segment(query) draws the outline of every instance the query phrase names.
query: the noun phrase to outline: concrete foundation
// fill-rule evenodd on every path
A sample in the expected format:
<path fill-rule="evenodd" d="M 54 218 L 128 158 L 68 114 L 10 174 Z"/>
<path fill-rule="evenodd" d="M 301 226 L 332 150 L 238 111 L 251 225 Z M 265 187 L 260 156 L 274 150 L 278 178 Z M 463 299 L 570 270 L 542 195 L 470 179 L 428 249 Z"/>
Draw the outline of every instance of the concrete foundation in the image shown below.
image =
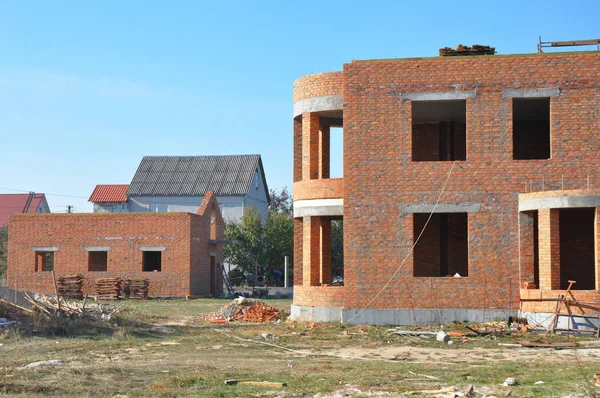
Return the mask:
<path fill-rule="evenodd" d="M 352 324 L 366 324 L 379 325 L 406 326 L 440 324 L 445 324 L 456 321 L 486 322 L 495 319 L 508 319 L 509 315 L 514 315 L 514 311 L 499 309 L 486 310 L 468 309 L 443 309 L 437 310 L 431 309 L 366 309 L 362 311 L 357 309 L 344 309 L 340 307 L 314 307 L 291 305 L 291 319 L 302 321 L 323 322 L 342 322 Z"/>

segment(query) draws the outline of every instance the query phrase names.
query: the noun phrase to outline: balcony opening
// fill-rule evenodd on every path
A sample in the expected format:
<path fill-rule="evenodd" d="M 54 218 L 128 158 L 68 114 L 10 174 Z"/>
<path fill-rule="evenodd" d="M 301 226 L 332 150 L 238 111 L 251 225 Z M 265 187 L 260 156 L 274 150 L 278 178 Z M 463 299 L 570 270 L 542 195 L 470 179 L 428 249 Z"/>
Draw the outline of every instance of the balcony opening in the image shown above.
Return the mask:
<path fill-rule="evenodd" d="M 451 100 L 447 101 L 412 101 L 412 161 L 443 161 L 466 160 L 467 145 L 466 140 L 466 100 Z"/>
<path fill-rule="evenodd" d="M 521 285 L 523 288 L 534 289 L 539 289 L 539 244 L 538 221 L 538 210 L 532 210 L 519 213 L 519 229 L 520 239 L 519 243 L 520 249 L 519 253 Z"/>
<path fill-rule="evenodd" d="M 429 213 L 415 213 L 413 220 L 413 243 L 422 234 L 415 246 L 413 256 L 414 260 L 413 273 L 414 277 L 468 277 L 468 213 L 434 213 L 426 227 L 425 226 L 430 215 Z"/>
<path fill-rule="evenodd" d="M 108 251 L 88 251 L 88 271 L 95 272 L 103 272 L 107 271 L 107 257 Z"/>
<path fill-rule="evenodd" d="M 331 249 L 332 285 L 343 285 L 344 281 L 344 257 L 343 234 L 343 219 L 332 219 L 331 224 Z"/>
<path fill-rule="evenodd" d="M 559 210 L 560 260 L 560 289 L 567 289 L 570 279 L 577 282 L 572 286 L 572 290 L 595 290 L 596 283 L 595 278 L 595 253 L 594 234 L 595 208 L 567 208 Z"/>
<path fill-rule="evenodd" d="M 343 178 L 343 128 L 337 127 L 331 127 L 330 132 L 330 178 Z"/>
<path fill-rule="evenodd" d="M 543 159 L 550 159 L 551 155 L 550 120 L 550 98 L 513 98 L 513 159 L 518 160 Z"/>
<path fill-rule="evenodd" d="M 142 272 L 161 272 L 161 259 L 162 255 L 161 251 L 143 251 L 143 256 L 142 263 L 143 267 Z"/>

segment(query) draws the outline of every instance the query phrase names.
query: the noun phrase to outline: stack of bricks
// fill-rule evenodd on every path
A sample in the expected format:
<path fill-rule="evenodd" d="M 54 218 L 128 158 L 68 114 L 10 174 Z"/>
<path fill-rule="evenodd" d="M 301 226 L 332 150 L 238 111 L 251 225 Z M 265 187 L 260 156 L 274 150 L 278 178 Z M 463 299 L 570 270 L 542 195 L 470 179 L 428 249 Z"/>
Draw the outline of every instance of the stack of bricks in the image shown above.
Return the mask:
<path fill-rule="evenodd" d="M 84 277 L 79 274 L 73 275 L 62 276 L 58 278 L 57 287 L 58 293 L 60 297 L 74 299 L 79 299 L 83 298 L 83 285 Z"/>
<path fill-rule="evenodd" d="M 122 295 L 122 280 L 118 278 L 102 278 L 95 281 L 96 294 L 96 298 L 100 300 L 115 300 L 119 299 Z"/>
<path fill-rule="evenodd" d="M 133 299 L 147 299 L 148 295 L 149 281 L 146 279 L 127 279 L 125 286 L 125 294 L 128 298 Z"/>
<path fill-rule="evenodd" d="M 483 55 L 494 55 L 496 51 L 494 47 L 477 45 L 473 45 L 472 47 L 466 46 L 459 44 L 456 49 L 446 47 L 439 49 L 439 56 L 460 56 Z"/>

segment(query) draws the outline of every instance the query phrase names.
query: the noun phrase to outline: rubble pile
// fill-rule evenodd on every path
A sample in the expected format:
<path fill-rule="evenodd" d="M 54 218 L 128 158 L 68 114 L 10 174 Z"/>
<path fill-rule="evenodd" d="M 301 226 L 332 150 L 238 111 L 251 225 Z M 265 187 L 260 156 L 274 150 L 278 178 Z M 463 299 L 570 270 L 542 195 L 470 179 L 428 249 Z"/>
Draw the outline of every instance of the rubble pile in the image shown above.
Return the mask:
<path fill-rule="evenodd" d="M 280 318 L 281 315 L 279 310 L 258 300 L 240 297 L 220 309 L 220 310 L 206 314 L 203 318 L 212 323 L 221 323 L 235 321 L 258 322 L 258 323 L 273 322 Z"/>
<path fill-rule="evenodd" d="M 115 313 L 123 307 L 121 306 L 117 307 L 113 305 L 94 303 L 87 302 L 87 297 L 81 302 L 75 302 L 67 301 L 60 297 L 58 299 L 54 296 L 49 296 L 41 294 L 36 294 L 30 295 L 25 292 L 25 298 L 32 306 L 32 310 L 17 306 L 11 303 L 6 302 L 17 309 L 31 313 L 38 313 L 42 315 L 47 319 L 58 318 L 62 319 L 69 318 L 73 319 L 78 318 L 85 318 L 95 320 L 106 319 L 110 319 L 110 315 Z"/>
<path fill-rule="evenodd" d="M 62 276 L 58 278 L 57 286 L 58 294 L 62 297 L 79 300 L 83 298 L 83 286 L 84 278 L 81 274 L 72 275 Z"/>
<path fill-rule="evenodd" d="M 122 295 L 122 280 L 118 278 L 102 278 L 95 281 L 96 298 L 99 300 L 118 300 Z"/>
<path fill-rule="evenodd" d="M 125 294 L 128 298 L 133 299 L 147 299 L 148 295 L 149 281 L 145 279 L 127 279 L 125 285 Z"/>

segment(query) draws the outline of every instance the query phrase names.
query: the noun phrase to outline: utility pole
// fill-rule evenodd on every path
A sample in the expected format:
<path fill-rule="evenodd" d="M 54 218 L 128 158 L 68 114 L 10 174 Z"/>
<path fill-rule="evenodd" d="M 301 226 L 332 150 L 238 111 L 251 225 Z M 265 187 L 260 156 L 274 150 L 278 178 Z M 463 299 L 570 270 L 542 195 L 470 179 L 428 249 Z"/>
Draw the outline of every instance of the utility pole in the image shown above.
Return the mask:
<path fill-rule="evenodd" d="M 71 205 L 67 205 L 67 213 L 73 213 L 73 206 Z"/>

